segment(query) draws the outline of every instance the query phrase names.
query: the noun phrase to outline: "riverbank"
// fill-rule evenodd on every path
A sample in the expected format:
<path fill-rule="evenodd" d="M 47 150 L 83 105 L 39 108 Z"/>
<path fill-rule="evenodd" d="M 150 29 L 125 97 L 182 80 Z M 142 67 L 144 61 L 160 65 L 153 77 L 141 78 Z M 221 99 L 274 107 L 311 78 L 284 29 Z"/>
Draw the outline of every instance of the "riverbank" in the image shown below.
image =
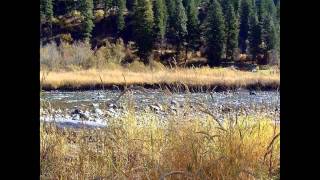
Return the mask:
<path fill-rule="evenodd" d="M 43 90 L 89 90 L 123 88 L 126 86 L 141 86 L 147 88 L 161 88 L 166 87 L 174 91 L 178 89 L 182 91 L 187 90 L 186 85 L 190 91 L 195 90 L 210 90 L 214 88 L 222 90 L 239 88 L 250 89 L 275 90 L 280 88 L 280 75 L 279 71 L 274 69 L 264 70 L 259 70 L 255 72 L 243 71 L 236 70 L 229 68 L 205 68 L 192 68 L 186 69 L 182 68 L 174 69 L 165 69 L 154 71 L 147 69 L 139 71 L 133 71 L 123 68 L 108 70 L 99 70 L 95 69 L 71 71 L 41 71 L 40 73 L 41 85 Z"/>

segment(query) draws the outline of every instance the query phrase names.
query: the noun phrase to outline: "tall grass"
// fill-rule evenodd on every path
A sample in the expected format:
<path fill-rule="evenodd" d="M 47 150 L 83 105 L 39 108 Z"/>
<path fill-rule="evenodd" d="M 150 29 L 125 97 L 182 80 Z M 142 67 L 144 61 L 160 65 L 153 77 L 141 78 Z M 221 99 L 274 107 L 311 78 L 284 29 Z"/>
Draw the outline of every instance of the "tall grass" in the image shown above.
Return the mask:
<path fill-rule="evenodd" d="M 149 113 L 139 114 L 144 120 L 138 121 L 133 109 L 129 114 L 117 119 L 108 119 L 108 127 L 97 129 L 62 129 L 52 125 L 41 123 L 40 135 L 41 139 L 41 179 L 231 179 L 278 179 L 280 165 L 279 126 L 274 124 L 271 120 L 263 117 L 255 118 L 242 116 L 237 119 L 226 119 L 221 125 L 222 129 L 210 115 L 205 118 L 195 117 L 173 117 L 164 122 Z"/>
<path fill-rule="evenodd" d="M 280 83 L 280 77 L 279 73 L 272 70 L 266 70 L 258 71 L 257 73 L 232 70 L 225 68 L 195 68 L 187 69 L 181 68 L 173 69 L 169 69 L 158 66 L 158 69 L 144 68 L 139 68 L 143 65 L 134 65 L 128 68 L 130 69 L 120 67 L 112 70 L 101 70 L 95 69 L 64 72 L 51 71 L 48 75 L 43 85 L 44 88 L 48 88 L 79 87 L 93 86 L 101 84 L 100 75 L 105 85 L 122 85 L 126 83 L 129 85 L 141 84 L 139 85 L 148 84 L 169 84 L 182 83 L 191 86 L 214 86 L 239 87 L 245 87 L 259 85 L 264 86 L 279 87 Z M 126 82 L 124 80 L 123 76 L 125 76 Z"/>

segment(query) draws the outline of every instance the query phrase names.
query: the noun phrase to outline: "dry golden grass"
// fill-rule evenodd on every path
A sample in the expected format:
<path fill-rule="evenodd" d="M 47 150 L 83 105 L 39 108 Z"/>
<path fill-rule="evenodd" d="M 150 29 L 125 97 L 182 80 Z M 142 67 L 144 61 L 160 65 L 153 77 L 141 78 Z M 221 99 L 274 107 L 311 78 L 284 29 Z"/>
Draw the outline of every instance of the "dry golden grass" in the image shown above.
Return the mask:
<path fill-rule="evenodd" d="M 133 85 L 140 84 L 138 85 L 149 84 L 169 84 L 182 83 L 191 86 L 213 86 L 236 87 L 244 87 L 257 85 L 266 86 L 278 87 L 280 83 L 280 75 L 278 71 L 274 70 L 260 70 L 257 72 L 247 72 L 222 68 L 197 68 L 185 69 L 181 68 L 175 69 L 164 69 L 153 71 L 147 68 L 133 71 L 125 68 L 119 67 L 119 68 L 107 70 L 98 70 L 94 69 L 63 72 L 51 71 L 44 78 L 44 71 L 41 71 L 40 79 L 45 79 L 42 83 L 42 87 L 52 89 L 67 87 L 73 87 L 77 88 L 101 85 L 100 76 L 104 85 Z"/>
<path fill-rule="evenodd" d="M 242 180 L 253 179 L 278 179 L 280 164 L 280 149 L 279 126 L 274 124 L 270 119 L 260 118 L 241 117 L 236 121 L 226 121 L 223 125 L 225 130 L 219 129 L 217 124 L 210 116 L 200 119 L 196 117 L 188 119 L 182 117 L 169 119 L 165 122 L 161 122 L 156 118 L 147 113 L 142 115 L 147 120 L 138 123 L 134 114 L 131 113 L 125 117 L 108 122 L 108 127 L 100 129 L 81 129 L 76 131 L 69 129 L 59 129 L 42 123 L 40 131 L 41 141 L 41 179 L 229 179 L 238 179 Z"/>

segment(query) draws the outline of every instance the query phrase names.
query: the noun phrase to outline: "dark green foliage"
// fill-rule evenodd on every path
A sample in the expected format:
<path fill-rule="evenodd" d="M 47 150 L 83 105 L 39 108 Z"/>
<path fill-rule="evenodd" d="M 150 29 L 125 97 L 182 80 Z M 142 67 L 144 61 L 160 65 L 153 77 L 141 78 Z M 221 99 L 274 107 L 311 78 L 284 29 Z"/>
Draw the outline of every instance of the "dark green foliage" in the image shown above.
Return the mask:
<path fill-rule="evenodd" d="M 187 8 L 187 20 L 188 18 L 187 25 L 187 29 L 188 33 L 187 38 L 188 48 L 190 48 L 194 50 L 199 46 L 200 40 L 200 33 L 198 15 L 198 11 L 196 5 L 195 6 L 194 0 L 189 0 L 189 2 Z"/>
<path fill-rule="evenodd" d="M 41 0 L 40 3 L 40 15 L 41 19 L 44 19 L 46 21 L 51 21 L 51 20 L 53 16 L 53 4 L 52 0 Z"/>
<path fill-rule="evenodd" d="M 174 23 L 175 11 L 176 1 L 174 0 L 165 0 L 167 9 L 167 28 L 166 33 L 167 41 L 173 43 L 172 41 L 174 38 Z"/>
<path fill-rule="evenodd" d="M 250 54 L 251 54 L 253 59 L 256 59 L 256 56 L 261 53 L 262 53 L 263 44 L 262 43 L 262 31 L 261 24 L 259 23 L 257 15 L 256 16 L 255 14 L 250 16 L 250 31 L 249 36 Z"/>
<path fill-rule="evenodd" d="M 127 0 L 126 2 L 126 6 L 129 11 L 133 11 L 134 5 L 136 0 Z"/>
<path fill-rule="evenodd" d="M 226 55 L 227 59 L 232 58 L 234 53 L 234 51 L 237 47 L 238 49 L 238 33 L 239 35 L 238 21 L 232 5 L 231 2 L 227 2 L 226 9 L 225 19 L 226 31 Z"/>
<path fill-rule="evenodd" d="M 245 53 L 247 49 L 247 45 L 246 41 L 248 40 L 249 28 L 249 20 L 250 14 L 254 13 L 253 12 L 252 8 L 252 4 L 251 0 L 242 0 L 241 2 L 240 17 L 240 21 L 239 38 L 239 47 L 243 54 L 244 53 Z"/>
<path fill-rule="evenodd" d="M 280 24 L 280 0 L 279 0 L 276 5 L 276 9 L 277 13 L 276 14 L 276 18 L 279 22 Z"/>
<path fill-rule="evenodd" d="M 89 41 L 90 40 L 92 31 L 94 26 L 93 19 L 93 0 L 81 0 L 81 6 L 80 10 L 82 15 L 83 15 L 84 19 L 83 24 L 83 38 L 85 41 Z"/>
<path fill-rule="evenodd" d="M 187 8 L 187 7 L 190 2 L 190 0 L 182 0 L 183 5 L 186 10 Z"/>
<path fill-rule="evenodd" d="M 120 32 L 121 34 L 121 32 L 125 27 L 124 13 L 125 7 L 125 0 L 115 0 L 115 7 L 116 5 L 118 12 L 117 10 L 116 21 L 116 27 L 118 35 Z"/>
<path fill-rule="evenodd" d="M 263 23 L 262 25 L 263 29 L 262 34 L 262 38 L 266 45 L 266 49 L 267 51 L 270 50 L 275 49 L 277 45 L 277 35 L 276 28 L 274 22 L 270 16 L 268 16 L 263 19 Z"/>
<path fill-rule="evenodd" d="M 256 2 L 256 6 L 258 15 L 259 21 L 262 21 L 263 18 L 269 15 L 273 17 L 274 19 L 276 16 L 276 10 L 277 12 L 275 4 L 273 0 L 260 0 Z"/>
<path fill-rule="evenodd" d="M 153 5 L 154 19 L 154 31 L 155 39 L 159 40 L 161 43 L 164 38 L 166 30 L 166 25 L 167 21 L 166 16 L 166 8 L 165 1 L 163 0 L 155 0 Z"/>
<path fill-rule="evenodd" d="M 138 50 L 138 54 L 145 64 L 149 64 L 149 57 L 151 53 L 153 46 L 154 41 L 153 36 L 153 30 L 154 20 L 151 0 L 137 0 L 137 5 L 134 16 L 135 18 L 134 37 Z"/>
<path fill-rule="evenodd" d="M 187 35 L 187 17 L 185 11 L 185 9 L 183 5 L 182 0 L 174 0 L 176 1 L 174 17 L 173 18 L 173 27 L 174 31 L 171 33 L 173 33 L 174 41 L 177 46 L 178 52 L 183 44 L 184 44 L 186 35 Z"/>
<path fill-rule="evenodd" d="M 112 1 L 113 2 L 112 0 L 104 0 L 105 13 L 106 12 L 107 12 L 113 5 Z"/>
<path fill-rule="evenodd" d="M 207 43 L 207 52 L 208 62 L 210 66 L 215 66 L 220 64 L 223 53 L 223 51 L 225 44 L 225 28 L 224 19 L 221 6 L 220 5 L 217 0 L 213 0 L 210 6 L 209 7 L 207 20 L 206 33 L 205 32 Z"/>
<path fill-rule="evenodd" d="M 231 0 L 231 4 L 232 4 L 236 15 L 240 14 L 239 13 L 240 5 L 240 0 Z"/>

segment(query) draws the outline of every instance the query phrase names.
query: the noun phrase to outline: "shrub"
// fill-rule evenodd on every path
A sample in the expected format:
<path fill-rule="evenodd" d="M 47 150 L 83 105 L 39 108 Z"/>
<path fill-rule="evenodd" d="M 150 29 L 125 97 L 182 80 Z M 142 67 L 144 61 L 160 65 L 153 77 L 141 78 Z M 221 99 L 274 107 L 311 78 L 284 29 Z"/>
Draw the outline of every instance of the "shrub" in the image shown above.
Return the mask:
<path fill-rule="evenodd" d="M 64 42 L 68 43 L 72 43 L 73 39 L 70 33 L 66 33 L 68 34 L 62 34 L 61 36 L 61 40 Z"/>
<path fill-rule="evenodd" d="M 96 57 L 97 55 L 99 62 L 100 60 L 100 65 L 105 65 L 108 63 L 121 64 L 124 59 L 126 55 L 125 47 L 123 42 L 120 38 L 115 44 L 110 43 L 109 41 L 105 41 L 105 43 L 106 45 L 101 47 L 100 49 L 96 51 Z"/>
<path fill-rule="evenodd" d="M 56 44 L 54 43 L 50 43 L 44 46 L 41 45 L 40 50 L 40 62 L 41 68 L 47 68 L 50 70 L 51 70 L 59 68 L 62 61 L 62 57 Z"/>
<path fill-rule="evenodd" d="M 72 16 L 75 17 L 81 17 L 81 12 L 76 10 L 73 10 L 71 13 Z"/>
<path fill-rule="evenodd" d="M 90 44 L 79 42 L 77 42 L 73 44 L 72 45 L 64 43 L 61 44 L 59 48 L 62 54 L 64 60 L 63 62 L 64 67 L 67 67 L 71 65 L 76 65 L 82 68 L 87 69 L 94 67 L 95 63 L 95 60 L 93 54 L 93 50 L 91 50 Z"/>
<path fill-rule="evenodd" d="M 157 71 L 166 69 L 166 67 L 161 63 L 157 61 L 151 61 L 150 64 L 150 68 L 153 70 Z"/>
<path fill-rule="evenodd" d="M 130 71 L 136 72 L 140 72 L 146 70 L 146 67 L 143 62 L 136 60 L 135 61 L 127 66 Z"/>
<path fill-rule="evenodd" d="M 95 20 L 99 21 L 100 20 L 104 18 L 105 14 L 105 12 L 104 11 L 100 9 L 100 10 L 95 11 L 94 17 L 95 15 Z"/>

